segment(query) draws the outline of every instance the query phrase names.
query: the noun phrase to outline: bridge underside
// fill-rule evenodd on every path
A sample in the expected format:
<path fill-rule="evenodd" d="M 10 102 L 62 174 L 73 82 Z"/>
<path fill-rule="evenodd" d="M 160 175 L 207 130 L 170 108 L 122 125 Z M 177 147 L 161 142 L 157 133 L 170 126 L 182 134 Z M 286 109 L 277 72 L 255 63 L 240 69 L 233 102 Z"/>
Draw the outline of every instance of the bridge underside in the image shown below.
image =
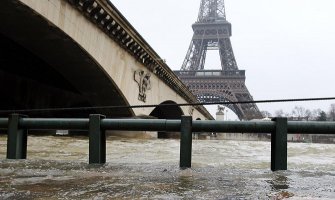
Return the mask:
<path fill-rule="evenodd" d="M 2 0 L 0 3 L 1 8 L 0 13 L 0 87 L 1 94 L 0 103 L 0 111 L 7 110 L 30 109 L 61 108 L 99 106 L 125 106 L 129 105 L 119 89 L 105 71 L 75 42 L 63 32 L 19 2 L 15 0 Z M 133 111 L 128 108 L 126 109 L 102 109 L 67 111 L 63 110 L 59 111 L 35 112 L 26 113 L 30 116 L 57 117 L 84 117 L 91 113 L 99 113 L 107 115 L 109 117 L 130 117 L 134 115 Z M 0 113 L 0 116 L 7 115 L 7 113 Z"/>

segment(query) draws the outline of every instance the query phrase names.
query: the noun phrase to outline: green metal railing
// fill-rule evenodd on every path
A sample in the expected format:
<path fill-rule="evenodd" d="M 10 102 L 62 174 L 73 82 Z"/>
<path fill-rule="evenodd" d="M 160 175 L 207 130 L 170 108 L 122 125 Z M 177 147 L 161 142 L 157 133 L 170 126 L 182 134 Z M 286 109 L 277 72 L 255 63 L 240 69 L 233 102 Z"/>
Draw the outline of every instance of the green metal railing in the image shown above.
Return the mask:
<path fill-rule="evenodd" d="M 6 118 L 0 118 L 0 129 L 6 129 L 8 134 L 7 147 L 7 159 L 25 159 L 27 156 L 27 142 L 28 130 L 88 130 L 89 142 L 89 164 L 102 164 L 106 162 L 106 138 L 105 131 L 110 130 L 121 131 L 125 130 L 130 131 L 163 131 L 180 132 L 180 168 L 191 168 L 192 136 L 192 132 L 211 132 L 234 133 L 271 133 L 271 170 L 287 170 L 287 133 L 299 133 L 310 134 L 314 133 L 321 134 L 335 134 L 335 122 L 290 122 L 285 118 L 275 118 L 271 121 L 201 121 L 197 120 L 193 121 L 191 116 L 182 116 L 180 120 L 152 119 L 107 119 L 102 115 L 95 114 L 86 119 L 71 119 L 59 118 L 55 119 L 41 118 L 29 118 L 23 115 L 13 114 Z"/>

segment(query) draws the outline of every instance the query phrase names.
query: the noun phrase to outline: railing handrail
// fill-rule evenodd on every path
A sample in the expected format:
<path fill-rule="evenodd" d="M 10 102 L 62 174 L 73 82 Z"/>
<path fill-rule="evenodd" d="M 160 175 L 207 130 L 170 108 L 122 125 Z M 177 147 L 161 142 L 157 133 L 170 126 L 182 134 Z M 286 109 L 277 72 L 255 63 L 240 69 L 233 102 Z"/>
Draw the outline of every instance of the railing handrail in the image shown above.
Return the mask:
<path fill-rule="evenodd" d="M 180 132 L 180 168 L 191 168 L 192 146 L 192 132 L 202 132 L 251 133 L 271 133 L 271 170 L 275 171 L 287 169 L 287 134 L 291 132 L 306 133 L 331 134 L 335 134 L 335 122 L 288 122 L 286 118 L 275 118 L 271 121 L 201 121 L 197 120 L 193 121 L 191 116 L 182 116 L 180 120 L 154 119 L 107 119 L 102 115 L 94 114 L 87 118 L 76 119 L 64 118 L 30 118 L 17 114 L 11 114 L 8 119 L 0 118 L 0 128 L 7 128 L 7 159 L 25 159 L 27 155 L 27 142 L 28 130 L 35 129 L 62 129 L 75 130 L 82 129 L 88 131 L 89 143 L 89 164 L 102 164 L 106 162 L 106 130 L 150 131 L 167 131 Z"/>
<path fill-rule="evenodd" d="M 192 120 L 192 132 L 210 132 L 233 133 L 270 133 L 275 130 L 276 122 L 272 121 L 222 121 L 208 120 L 204 121 L 196 120 Z M 125 130 L 132 131 L 180 131 L 181 120 L 169 119 L 101 119 L 101 128 L 107 130 L 117 130 L 121 131 Z M 22 118 L 19 121 L 19 127 L 27 129 L 37 129 L 46 130 L 51 129 L 87 130 L 89 125 L 89 118 Z M 320 134 L 335 134 L 335 122 L 298 121 L 288 121 L 287 126 L 287 133 L 292 133 L 311 134 L 315 133 Z M 5 129 L 8 127 L 8 118 L 0 118 L 0 128 Z"/>

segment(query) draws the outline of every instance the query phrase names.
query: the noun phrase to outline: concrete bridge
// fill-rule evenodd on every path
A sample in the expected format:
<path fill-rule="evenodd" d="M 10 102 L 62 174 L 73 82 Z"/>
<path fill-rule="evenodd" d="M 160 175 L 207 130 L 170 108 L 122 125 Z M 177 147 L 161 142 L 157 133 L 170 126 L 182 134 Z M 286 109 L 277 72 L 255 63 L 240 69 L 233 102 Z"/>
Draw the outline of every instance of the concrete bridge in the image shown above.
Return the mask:
<path fill-rule="evenodd" d="M 77 117 L 86 116 L 90 113 L 100 113 L 110 117 L 146 117 L 151 116 L 159 118 L 178 119 L 182 115 L 192 115 L 194 119 L 212 119 L 212 117 L 203 106 L 189 106 L 179 107 L 176 103 L 196 103 L 196 99 L 186 87 L 162 60 L 159 56 L 114 6 L 107 0 L 0 0 L 0 41 L 1 47 L 0 62 L 0 87 L 1 91 L 0 110 L 23 109 L 58 108 L 102 106 L 118 106 L 164 104 L 172 104 L 164 107 L 130 108 L 117 108 L 70 111 L 56 111 L 33 112 L 28 116 L 57 117 Z"/>

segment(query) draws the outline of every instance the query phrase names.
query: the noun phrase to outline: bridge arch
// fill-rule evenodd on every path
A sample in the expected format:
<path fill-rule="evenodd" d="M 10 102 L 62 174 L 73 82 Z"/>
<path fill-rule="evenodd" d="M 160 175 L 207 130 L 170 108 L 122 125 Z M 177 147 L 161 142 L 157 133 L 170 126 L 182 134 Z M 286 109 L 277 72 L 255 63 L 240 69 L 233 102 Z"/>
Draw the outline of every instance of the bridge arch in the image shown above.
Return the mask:
<path fill-rule="evenodd" d="M 249 101 L 248 98 L 244 97 L 243 94 L 238 94 L 238 93 L 233 95 L 229 90 L 223 89 L 221 90 L 213 90 L 209 91 L 203 90 L 193 90 L 194 95 L 202 102 L 230 102 Z M 224 105 L 234 112 L 240 120 L 260 119 L 259 118 L 261 117 L 257 114 L 259 113 L 251 103 L 247 103 L 243 104 L 230 104 Z"/>
<path fill-rule="evenodd" d="M 184 113 L 181 108 L 177 105 L 177 103 L 171 100 L 168 100 L 163 102 L 153 109 L 151 113 L 150 112 L 150 116 L 155 117 L 159 119 L 181 119 L 181 116 L 185 114 Z"/>
<path fill-rule="evenodd" d="M 197 90 L 199 91 L 194 91 L 195 96 L 202 102 L 202 101 L 211 102 L 234 102 L 239 101 L 227 90 L 221 90 L 211 91 L 211 93 L 200 91 L 202 90 Z M 245 118 L 244 114 L 242 110 L 241 105 L 237 104 L 228 104 L 224 106 L 227 107 L 235 113 L 238 117 L 241 120 Z"/>
<path fill-rule="evenodd" d="M 153 110 L 150 114 L 150 116 L 160 119 L 181 119 L 181 116 L 185 114 L 184 113 L 180 107 L 178 106 L 176 102 L 170 100 L 162 102 L 160 105 L 159 105 L 153 109 Z M 163 132 L 158 132 L 158 138 L 174 138 L 179 137 L 179 133 Z"/>
<path fill-rule="evenodd" d="M 30 109 L 76 107 L 105 106 L 116 105 L 130 105 L 117 85 L 104 69 L 100 66 L 98 62 L 74 40 L 63 31 L 51 23 L 41 15 L 37 14 L 28 7 L 15 1 L 1 1 L 0 5 L 7 9 L 2 9 L 0 13 L 0 52 L 1 50 L 0 59 L 0 89 L 4 95 L 0 100 L 0 110 L 21 109 Z M 96 109 L 94 110 L 83 110 L 67 112 L 63 111 L 57 112 L 30 113 L 29 116 L 47 116 L 51 117 L 60 116 L 77 117 L 86 116 L 90 113 L 94 112 L 103 114 L 109 117 L 130 117 L 135 115 L 131 109 Z"/>

